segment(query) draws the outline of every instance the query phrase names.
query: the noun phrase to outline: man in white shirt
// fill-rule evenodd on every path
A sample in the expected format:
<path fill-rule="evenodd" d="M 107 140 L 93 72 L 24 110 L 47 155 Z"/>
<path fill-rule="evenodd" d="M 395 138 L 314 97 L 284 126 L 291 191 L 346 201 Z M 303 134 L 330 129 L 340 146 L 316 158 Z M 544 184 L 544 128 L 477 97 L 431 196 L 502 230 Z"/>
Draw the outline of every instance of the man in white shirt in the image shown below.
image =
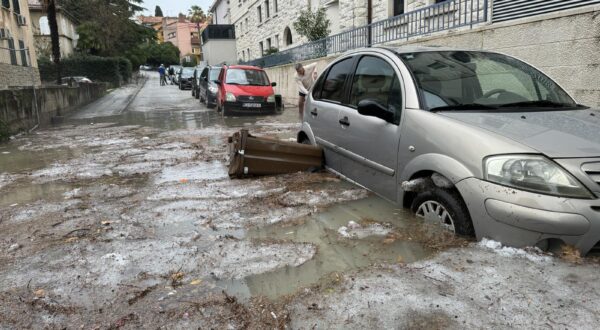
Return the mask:
<path fill-rule="evenodd" d="M 296 75 L 295 79 L 298 85 L 299 91 L 299 112 L 300 118 L 302 118 L 304 109 L 305 99 L 308 94 L 310 89 L 314 83 L 317 75 L 316 68 L 317 63 L 314 63 L 304 66 L 300 63 L 295 64 Z"/>

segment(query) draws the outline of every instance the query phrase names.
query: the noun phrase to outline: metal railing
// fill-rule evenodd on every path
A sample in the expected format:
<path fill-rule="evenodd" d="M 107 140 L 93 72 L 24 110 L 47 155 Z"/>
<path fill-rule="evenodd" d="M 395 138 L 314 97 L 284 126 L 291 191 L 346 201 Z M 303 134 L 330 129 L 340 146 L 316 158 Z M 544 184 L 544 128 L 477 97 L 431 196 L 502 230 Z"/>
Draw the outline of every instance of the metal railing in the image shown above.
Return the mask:
<path fill-rule="evenodd" d="M 493 4 L 493 15 L 492 22 L 499 22 L 534 16 L 564 10 L 586 6 L 600 4 L 600 0 L 516 0 L 495 0 Z"/>
<path fill-rule="evenodd" d="M 417 9 L 413 11 L 350 30 L 319 40 L 281 51 L 281 52 L 246 62 L 246 64 L 264 67 L 269 67 L 318 58 L 341 53 L 353 49 L 387 43 L 400 40 L 407 40 L 419 36 L 423 36 L 442 31 L 484 23 L 488 21 L 488 0 L 449 0 L 437 4 Z"/>

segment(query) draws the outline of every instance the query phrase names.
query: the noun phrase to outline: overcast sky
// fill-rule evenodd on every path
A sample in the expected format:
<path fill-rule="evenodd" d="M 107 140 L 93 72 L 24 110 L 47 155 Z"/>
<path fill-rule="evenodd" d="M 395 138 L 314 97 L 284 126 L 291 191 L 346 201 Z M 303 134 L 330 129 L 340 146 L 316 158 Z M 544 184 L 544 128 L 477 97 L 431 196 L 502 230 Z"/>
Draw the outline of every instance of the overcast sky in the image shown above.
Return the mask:
<path fill-rule="evenodd" d="M 213 0 L 144 0 L 143 7 L 147 8 L 147 11 L 143 13 L 146 15 L 153 16 L 156 5 L 160 6 L 165 16 L 176 16 L 180 13 L 188 14 L 187 13 L 189 9 L 192 5 L 198 5 L 203 8 L 206 13 Z"/>

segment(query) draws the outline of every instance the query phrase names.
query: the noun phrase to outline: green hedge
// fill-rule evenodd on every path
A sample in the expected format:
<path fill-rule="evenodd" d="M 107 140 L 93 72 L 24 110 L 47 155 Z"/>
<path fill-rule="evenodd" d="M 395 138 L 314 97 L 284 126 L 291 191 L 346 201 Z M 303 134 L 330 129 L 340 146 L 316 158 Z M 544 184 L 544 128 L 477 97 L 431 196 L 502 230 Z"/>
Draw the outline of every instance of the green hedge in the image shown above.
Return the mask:
<path fill-rule="evenodd" d="M 88 56 L 78 56 L 61 60 L 61 72 L 63 77 L 70 76 L 85 76 L 94 81 L 108 82 L 116 86 L 120 85 L 122 82 L 126 82 L 131 78 L 132 70 L 132 64 L 127 58 Z M 56 78 L 56 67 L 54 63 L 46 59 L 41 59 L 38 64 L 42 81 L 54 81 Z"/>

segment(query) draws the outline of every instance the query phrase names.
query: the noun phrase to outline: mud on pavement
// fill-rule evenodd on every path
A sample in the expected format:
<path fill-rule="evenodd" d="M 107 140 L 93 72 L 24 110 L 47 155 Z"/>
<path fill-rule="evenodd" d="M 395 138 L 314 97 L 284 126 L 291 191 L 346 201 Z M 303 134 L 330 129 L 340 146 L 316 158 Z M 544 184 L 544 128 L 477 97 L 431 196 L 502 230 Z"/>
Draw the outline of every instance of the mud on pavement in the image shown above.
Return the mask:
<path fill-rule="evenodd" d="M 451 328 L 495 326 L 506 327 L 564 327 L 589 328 L 598 322 L 598 266 L 586 260 L 579 266 L 537 252 L 502 248 L 491 242 L 475 244 L 426 226 L 406 212 L 328 173 L 304 173 L 231 181 L 227 175 L 227 137 L 239 128 L 216 124 L 205 128 L 166 130 L 142 126 L 106 123 L 68 125 L 17 138 L 1 150 L 12 156 L 2 160 L 0 190 L 0 328 L 287 328 Z M 298 125 L 266 120 L 242 126 L 251 128 L 252 134 L 292 138 Z"/>

